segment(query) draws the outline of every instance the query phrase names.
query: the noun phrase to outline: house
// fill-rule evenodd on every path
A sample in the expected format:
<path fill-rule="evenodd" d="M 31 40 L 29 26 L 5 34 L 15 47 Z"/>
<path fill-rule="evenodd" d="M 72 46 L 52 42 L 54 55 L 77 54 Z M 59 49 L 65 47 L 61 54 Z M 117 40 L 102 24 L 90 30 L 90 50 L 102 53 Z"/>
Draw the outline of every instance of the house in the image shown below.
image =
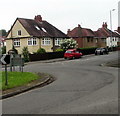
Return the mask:
<path fill-rule="evenodd" d="M 16 50 L 17 49 L 19 54 L 21 54 L 23 47 L 27 46 L 30 53 L 34 53 L 35 52 L 40 48 L 44 48 L 47 52 L 51 52 L 55 51 L 56 48 L 59 47 L 60 41 L 63 39 L 68 38 L 68 36 L 58 29 L 46 21 L 42 19 L 41 15 L 38 15 L 33 19 L 17 18 L 11 28 L 9 32 L 8 33 L 6 43 L 6 48 L 7 52 L 11 49 L 12 49 L 13 44 Z"/>
<path fill-rule="evenodd" d="M 78 24 L 79 25 L 72 30 L 68 29 L 67 35 L 72 38 L 76 40 L 78 44 L 78 48 L 94 47 L 97 47 L 97 39 L 95 38 L 95 34 L 94 33 L 91 29 L 85 28 L 83 28 Z"/>
<path fill-rule="evenodd" d="M 4 36 L 0 36 L 0 47 L 6 46 L 6 37 Z"/>
<path fill-rule="evenodd" d="M 116 33 L 118 33 L 119 35 L 119 37 L 117 45 L 120 46 L 120 28 L 119 26 L 118 29 L 117 28 Z"/>
<path fill-rule="evenodd" d="M 98 29 L 97 31 L 94 31 L 95 37 L 97 40 L 96 39 L 97 47 L 106 47 L 106 39 L 105 35 L 101 32 L 102 31 Z"/>
<path fill-rule="evenodd" d="M 114 47 L 118 45 L 119 35 L 118 33 L 112 31 L 107 28 L 107 23 L 103 23 L 102 28 L 100 28 L 95 32 L 96 36 L 102 39 L 102 41 L 106 43 L 106 46 L 110 47 Z M 105 40 L 105 38 L 106 38 L 106 39 Z M 99 42 L 98 43 L 99 45 Z M 103 44 L 103 46 L 104 46 L 104 45 Z"/>

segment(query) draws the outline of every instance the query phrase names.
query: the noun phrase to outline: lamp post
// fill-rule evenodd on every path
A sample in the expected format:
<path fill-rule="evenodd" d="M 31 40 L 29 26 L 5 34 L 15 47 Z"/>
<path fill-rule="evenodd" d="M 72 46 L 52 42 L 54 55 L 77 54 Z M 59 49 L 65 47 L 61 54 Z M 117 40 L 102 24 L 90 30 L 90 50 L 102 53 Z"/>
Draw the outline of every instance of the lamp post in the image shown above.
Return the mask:
<path fill-rule="evenodd" d="M 112 11 L 115 11 L 115 9 L 111 9 L 113 10 L 110 10 L 110 25 L 111 33 L 110 38 L 110 42 L 111 46 L 110 44 L 111 48 L 112 48 Z"/>

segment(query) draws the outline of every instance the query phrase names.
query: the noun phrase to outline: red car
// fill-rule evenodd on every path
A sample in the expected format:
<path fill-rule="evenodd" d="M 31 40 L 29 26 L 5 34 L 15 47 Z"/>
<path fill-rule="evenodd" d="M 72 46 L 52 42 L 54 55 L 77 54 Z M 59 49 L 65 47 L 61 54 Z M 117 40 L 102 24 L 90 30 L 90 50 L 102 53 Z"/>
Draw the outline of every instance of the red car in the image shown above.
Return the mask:
<path fill-rule="evenodd" d="M 71 49 L 67 50 L 64 54 L 64 58 L 66 59 L 70 59 L 79 58 L 82 56 L 82 53 L 81 53 L 75 49 Z"/>

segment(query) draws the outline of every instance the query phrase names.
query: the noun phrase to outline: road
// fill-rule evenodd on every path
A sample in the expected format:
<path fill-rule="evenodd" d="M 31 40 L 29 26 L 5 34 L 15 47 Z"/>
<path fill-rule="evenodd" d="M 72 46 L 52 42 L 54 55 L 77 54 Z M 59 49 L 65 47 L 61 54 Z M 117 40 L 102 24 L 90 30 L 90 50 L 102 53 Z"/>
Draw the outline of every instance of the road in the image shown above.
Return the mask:
<path fill-rule="evenodd" d="M 29 64 L 25 66 L 24 71 L 37 72 L 42 72 L 47 73 L 53 75 L 56 79 L 54 82 L 48 85 L 41 88 L 37 88 L 35 89 L 21 94 L 7 99 L 4 99 L 2 103 L 3 105 L 3 114 L 117 114 L 118 112 L 118 68 L 100 66 L 100 64 L 116 59 L 118 59 L 118 51 L 113 53 L 108 54 L 110 55 L 94 56 L 95 55 L 85 56 L 80 59 L 61 61 L 63 62 L 43 63 L 37 63 L 39 62 Z"/>

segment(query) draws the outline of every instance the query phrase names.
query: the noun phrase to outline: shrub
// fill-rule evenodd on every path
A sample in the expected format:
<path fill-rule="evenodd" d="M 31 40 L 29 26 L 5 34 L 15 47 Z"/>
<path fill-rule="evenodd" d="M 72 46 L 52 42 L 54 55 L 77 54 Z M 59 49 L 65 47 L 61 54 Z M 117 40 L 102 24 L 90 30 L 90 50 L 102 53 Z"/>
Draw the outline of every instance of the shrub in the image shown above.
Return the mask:
<path fill-rule="evenodd" d="M 37 51 L 38 55 L 40 53 L 46 53 L 46 50 L 43 48 L 39 48 Z"/>
<path fill-rule="evenodd" d="M 22 54 L 24 58 L 25 63 L 26 62 L 29 62 L 29 52 L 27 47 L 24 47 L 22 50 Z"/>
<path fill-rule="evenodd" d="M 2 54 L 6 54 L 6 46 L 3 46 L 2 49 Z"/>
<path fill-rule="evenodd" d="M 77 47 L 77 42 L 75 40 L 71 39 L 65 39 L 60 43 L 62 44 L 60 44 L 62 49 L 65 50 L 69 49 L 73 49 Z"/>

